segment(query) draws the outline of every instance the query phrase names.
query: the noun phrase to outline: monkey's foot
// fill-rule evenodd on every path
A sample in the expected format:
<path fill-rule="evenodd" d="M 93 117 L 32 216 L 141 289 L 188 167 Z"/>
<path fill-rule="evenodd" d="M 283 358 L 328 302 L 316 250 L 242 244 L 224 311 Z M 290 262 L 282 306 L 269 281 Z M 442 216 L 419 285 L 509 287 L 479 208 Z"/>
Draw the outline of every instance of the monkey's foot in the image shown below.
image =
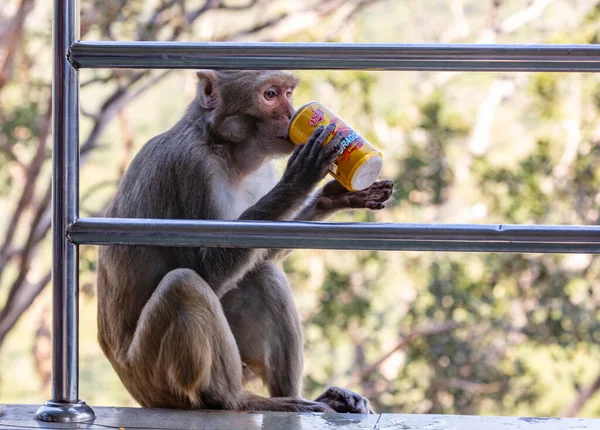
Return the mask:
<path fill-rule="evenodd" d="M 314 401 L 319 402 L 327 405 L 337 412 L 344 413 L 371 414 L 375 414 L 374 410 L 370 407 L 368 399 L 347 389 L 333 386 L 329 388 Z"/>

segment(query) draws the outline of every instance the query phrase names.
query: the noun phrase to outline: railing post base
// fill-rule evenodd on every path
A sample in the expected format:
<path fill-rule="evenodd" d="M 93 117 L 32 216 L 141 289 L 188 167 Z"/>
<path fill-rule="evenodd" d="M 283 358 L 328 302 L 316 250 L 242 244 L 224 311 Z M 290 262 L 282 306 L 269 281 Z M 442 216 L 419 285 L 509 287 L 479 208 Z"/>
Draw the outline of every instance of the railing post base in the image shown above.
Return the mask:
<path fill-rule="evenodd" d="M 91 421 L 95 419 L 95 415 L 91 407 L 84 402 L 80 401 L 74 403 L 68 402 L 61 402 L 49 401 L 40 407 L 36 413 L 36 419 L 40 421 L 62 423 L 82 423 Z"/>

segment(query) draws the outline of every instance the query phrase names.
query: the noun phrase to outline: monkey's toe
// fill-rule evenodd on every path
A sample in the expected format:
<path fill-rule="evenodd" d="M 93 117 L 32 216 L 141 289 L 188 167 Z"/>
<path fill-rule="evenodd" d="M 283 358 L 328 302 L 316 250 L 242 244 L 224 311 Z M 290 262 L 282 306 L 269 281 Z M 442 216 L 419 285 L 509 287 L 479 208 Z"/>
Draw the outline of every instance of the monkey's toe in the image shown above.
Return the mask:
<path fill-rule="evenodd" d="M 346 389 L 338 387 L 331 387 L 315 400 L 326 404 L 337 412 L 342 413 L 373 414 L 375 413 L 369 404 L 369 402 L 365 397 Z"/>

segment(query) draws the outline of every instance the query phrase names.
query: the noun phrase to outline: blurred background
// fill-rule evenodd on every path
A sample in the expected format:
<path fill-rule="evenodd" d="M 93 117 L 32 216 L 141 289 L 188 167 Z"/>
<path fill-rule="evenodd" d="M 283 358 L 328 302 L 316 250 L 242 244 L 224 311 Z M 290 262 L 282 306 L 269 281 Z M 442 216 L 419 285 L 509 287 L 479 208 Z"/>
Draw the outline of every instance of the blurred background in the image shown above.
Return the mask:
<path fill-rule="evenodd" d="M 296 251 L 284 262 L 306 330 L 305 395 L 313 398 L 329 384 L 347 386 L 370 398 L 378 412 L 600 417 L 600 259 L 586 255 L 529 255 L 484 253 L 310 251 Z M 295 106 L 314 99 L 325 103 L 385 153 L 384 177 L 395 180 L 397 193 L 386 211 L 338 214 L 336 221 L 460 223 L 598 224 L 600 201 L 600 77 L 592 74 L 300 71 L 302 83 L 295 96 Z M 594 0 L 147 0 L 81 0 L 81 38 L 89 40 L 296 41 L 443 43 L 597 43 L 600 36 L 600 1 Z M 39 0 L 0 0 L 0 403 L 41 403 L 50 398 L 50 228 L 51 86 L 51 2 Z M 194 71 L 82 70 L 81 75 L 81 216 L 101 216 L 127 164 L 148 139 L 174 125 L 195 93 Z M 82 246 L 81 250 L 80 395 L 91 405 L 135 406 L 100 350 L 96 338 L 96 247 Z"/>

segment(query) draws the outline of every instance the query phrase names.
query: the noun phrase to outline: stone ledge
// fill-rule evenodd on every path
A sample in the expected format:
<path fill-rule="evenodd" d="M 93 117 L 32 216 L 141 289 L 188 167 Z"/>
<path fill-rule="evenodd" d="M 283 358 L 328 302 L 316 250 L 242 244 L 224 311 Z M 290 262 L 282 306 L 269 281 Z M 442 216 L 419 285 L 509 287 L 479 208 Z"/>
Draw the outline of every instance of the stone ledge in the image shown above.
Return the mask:
<path fill-rule="evenodd" d="M 207 411 L 187 411 L 160 409 L 125 408 L 109 407 L 93 407 L 97 417 L 93 423 L 85 424 L 55 424 L 36 421 L 34 417 L 39 405 L 3 405 L 3 412 L 0 416 L 0 429 L 42 428 L 47 429 L 139 429 L 156 430 L 160 429 L 253 430 L 358 429 L 369 430 L 519 430 L 600 430 L 600 419 L 578 419 L 472 416 L 388 414 L 364 415 L 334 414 L 263 413 L 251 412 Z"/>

